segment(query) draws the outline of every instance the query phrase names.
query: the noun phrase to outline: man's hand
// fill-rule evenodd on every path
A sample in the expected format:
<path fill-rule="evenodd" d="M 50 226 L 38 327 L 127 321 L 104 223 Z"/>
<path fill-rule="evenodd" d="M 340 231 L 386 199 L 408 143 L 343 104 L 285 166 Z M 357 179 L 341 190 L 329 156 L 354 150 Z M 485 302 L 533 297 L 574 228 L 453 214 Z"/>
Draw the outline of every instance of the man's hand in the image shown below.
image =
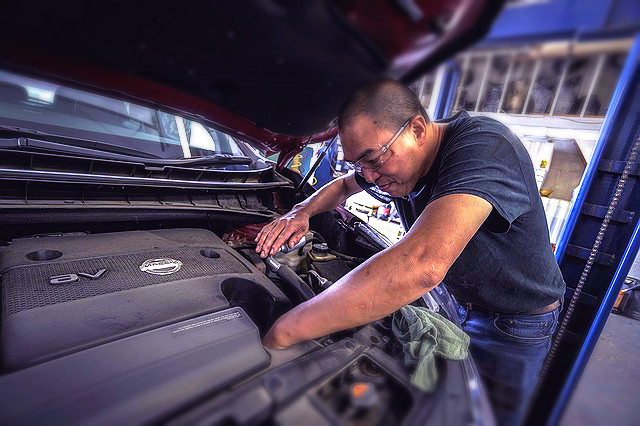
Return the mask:
<path fill-rule="evenodd" d="M 294 208 L 293 210 L 277 219 L 264 226 L 255 239 L 257 243 L 256 251 L 263 258 L 276 253 L 282 245 L 288 242 L 290 248 L 293 246 L 309 231 L 309 222 L 310 216 L 302 210 Z"/>
<path fill-rule="evenodd" d="M 353 172 L 328 183 L 306 200 L 295 206 L 290 212 L 266 225 L 258 234 L 255 240 L 257 244 L 256 251 L 263 258 L 276 253 L 283 244 L 288 243 L 291 248 L 309 231 L 309 219 L 316 214 L 334 209 L 348 197 L 361 190 L 356 181 Z"/>

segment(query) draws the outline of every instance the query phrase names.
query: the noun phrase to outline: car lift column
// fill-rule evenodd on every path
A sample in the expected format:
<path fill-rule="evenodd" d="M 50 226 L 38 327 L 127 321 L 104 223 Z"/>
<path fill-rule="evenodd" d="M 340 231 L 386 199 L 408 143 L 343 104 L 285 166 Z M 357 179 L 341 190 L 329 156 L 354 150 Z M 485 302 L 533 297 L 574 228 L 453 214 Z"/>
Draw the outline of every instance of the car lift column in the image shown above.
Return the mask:
<path fill-rule="evenodd" d="M 432 119 L 437 120 L 448 117 L 452 111 L 455 92 L 458 82 L 460 72 L 454 60 L 444 63 L 444 71 L 442 74 L 433 115 Z"/>
<path fill-rule="evenodd" d="M 554 425 L 558 424 L 593 350 L 640 246 L 640 163 L 637 157 L 628 165 L 633 150 L 637 155 L 640 126 L 640 34 L 637 34 L 628 56 L 603 123 L 599 139 L 582 181 L 575 203 L 557 248 L 556 254 L 567 288 L 561 322 L 578 284 L 582 280 L 584 284 L 565 332 L 542 380 L 532 404 L 525 425 Z M 613 198 L 618 199 L 615 209 L 611 210 Z M 623 186 L 622 192 L 615 198 L 614 192 Z M 620 182 L 622 175 L 628 175 L 625 182 Z M 610 222 L 603 227 L 606 216 Z"/>

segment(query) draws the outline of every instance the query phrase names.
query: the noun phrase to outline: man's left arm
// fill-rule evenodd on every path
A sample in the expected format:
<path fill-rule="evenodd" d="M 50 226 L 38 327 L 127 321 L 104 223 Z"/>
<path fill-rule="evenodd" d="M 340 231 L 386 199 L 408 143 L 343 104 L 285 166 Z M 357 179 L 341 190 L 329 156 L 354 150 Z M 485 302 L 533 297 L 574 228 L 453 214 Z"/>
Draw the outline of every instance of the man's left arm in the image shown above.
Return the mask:
<path fill-rule="evenodd" d="M 418 298 L 438 285 L 444 278 L 447 272 L 476 232 L 491 213 L 492 205 L 481 197 L 468 194 L 450 194 L 432 201 L 423 211 L 411 229 L 401 241 L 372 257 L 314 298 L 299 305 L 278 319 L 263 339 L 265 346 L 275 349 L 282 349 L 299 342 L 368 323 L 386 316 Z"/>

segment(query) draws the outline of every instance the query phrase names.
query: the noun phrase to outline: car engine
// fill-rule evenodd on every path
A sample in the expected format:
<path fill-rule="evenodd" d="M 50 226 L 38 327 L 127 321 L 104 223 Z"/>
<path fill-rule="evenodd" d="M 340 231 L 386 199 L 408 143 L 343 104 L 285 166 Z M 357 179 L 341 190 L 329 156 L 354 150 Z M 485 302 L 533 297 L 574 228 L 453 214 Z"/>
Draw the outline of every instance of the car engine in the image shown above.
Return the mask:
<path fill-rule="evenodd" d="M 318 293 L 360 261 L 330 250 L 319 234 L 310 234 L 305 245 L 274 257 L 277 264 L 295 273 L 294 279 L 269 268 L 244 245 L 224 240 L 211 231 L 195 227 L 87 234 L 77 233 L 19 238 L 0 250 L 0 272 L 2 279 L 0 410 L 3 424 L 168 424 L 242 425 L 247 424 L 347 424 L 351 425 L 442 424 L 461 424 L 470 412 L 455 407 L 471 397 L 466 393 L 464 369 L 447 367 L 449 361 L 441 361 L 440 369 L 448 378 L 440 383 L 436 394 L 423 393 L 410 385 L 409 374 L 402 364 L 402 350 L 390 331 L 390 318 L 280 351 L 266 350 L 260 339 L 279 316 L 304 299 L 299 288 Z"/>

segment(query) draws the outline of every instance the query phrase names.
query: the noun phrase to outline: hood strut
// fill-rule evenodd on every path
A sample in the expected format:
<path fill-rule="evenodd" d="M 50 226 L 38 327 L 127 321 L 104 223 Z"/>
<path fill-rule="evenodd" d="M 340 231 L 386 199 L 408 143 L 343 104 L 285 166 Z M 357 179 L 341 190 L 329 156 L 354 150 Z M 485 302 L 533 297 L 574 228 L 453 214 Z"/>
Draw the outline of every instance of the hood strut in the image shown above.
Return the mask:
<path fill-rule="evenodd" d="M 333 145 L 336 141 L 338 137 L 337 133 L 326 146 L 323 150 L 319 155 L 317 159 L 313 165 L 304 177 L 302 181 L 298 185 L 295 190 L 295 194 L 296 196 L 300 194 L 305 184 L 317 169 L 329 150 Z"/>

